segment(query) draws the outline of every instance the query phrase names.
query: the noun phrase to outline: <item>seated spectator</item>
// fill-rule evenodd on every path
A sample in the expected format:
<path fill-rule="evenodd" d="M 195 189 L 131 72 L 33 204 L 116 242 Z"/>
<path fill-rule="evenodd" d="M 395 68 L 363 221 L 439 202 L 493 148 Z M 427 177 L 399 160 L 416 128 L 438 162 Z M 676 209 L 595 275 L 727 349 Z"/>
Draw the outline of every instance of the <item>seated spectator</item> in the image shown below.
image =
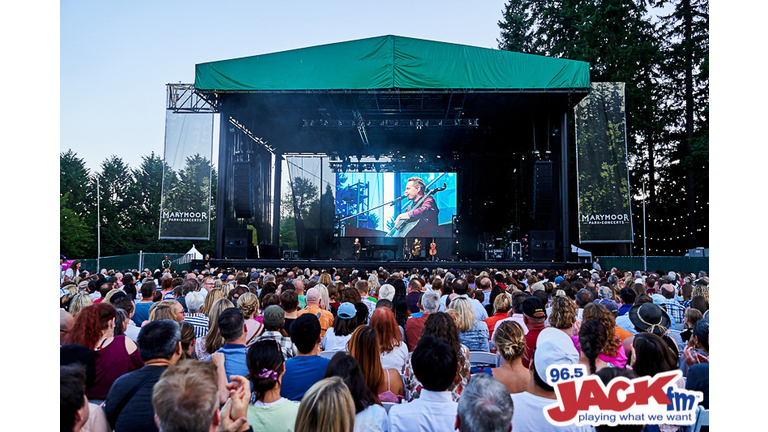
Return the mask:
<path fill-rule="evenodd" d="M 604 344 L 599 352 L 599 360 L 603 362 L 609 363 L 616 367 L 623 368 L 625 367 L 627 360 L 626 352 L 623 345 L 623 340 L 616 335 L 617 332 L 623 332 L 623 330 L 615 326 L 614 316 L 606 307 L 599 303 L 593 302 L 586 306 L 583 313 L 583 320 L 594 319 L 600 321 L 606 333 L 606 338 Z M 572 337 L 578 352 L 580 349 L 579 335 Z M 625 335 L 625 339 L 631 335 Z"/>
<path fill-rule="evenodd" d="M 697 322 L 693 330 L 693 334 L 690 339 L 691 343 L 684 351 L 684 356 L 686 363 L 689 367 L 687 376 L 686 389 L 702 392 L 704 397 L 701 404 L 704 408 L 709 409 L 709 364 L 708 360 L 709 354 L 709 320 L 702 319 Z M 695 352 L 695 349 L 703 351 L 705 355 Z"/>
<path fill-rule="evenodd" d="M 183 306 L 175 300 L 163 300 L 152 305 L 149 311 L 149 321 L 153 321 L 159 319 L 170 319 L 181 323 L 184 319 L 185 314 Z"/>
<path fill-rule="evenodd" d="M 60 308 L 60 346 L 66 345 L 72 326 L 74 323 L 74 318 L 66 311 Z"/>
<path fill-rule="evenodd" d="M 293 323 L 291 327 L 291 339 L 297 348 L 298 354 L 284 363 L 286 371 L 281 386 L 281 396 L 294 401 L 300 401 L 308 389 L 322 378 L 330 360 L 318 355 L 320 346 L 320 337 L 321 329 L 319 319 L 314 314 L 305 314 L 299 316 Z"/>
<path fill-rule="evenodd" d="M 207 335 L 209 326 L 209 317 L 202 313 L 205 302 L 205 294 L 199 291 L 193 291 L 186 295 L 186 301 L 188 312 L 185 314 L 184 321 L 193 325 L 195 332 L 195 338 L 202 339 Z"/>
<path fill-rule="evenodd" d="M 458 333 L 458 329 L 453 319 L 447 312 L 439 312 L 431 314 L 426 322 L 421 335 L 422 338 L 428 335 L 437 337 L 445 341 L 453 348 L 458 361 L 459 366 L 453 377 L 453 382 L 448 388 L 454 401 L 458 401 L 464 386 L 469 382 L 471 367 L 469 360 L 469 349 L 461 344 Z M 406 395 L 409 402 L 420 397 L 420 393 L 423 386 L 415 374 L 410 358 L 406 363 L 404 376 L 407 393 Z"/>
<path fill-rule="evenodd" d="M 305 298 L 306 302 L 306 307 L 298 312 L 298 316 L 309 313 L 318 317 L 321 327 L 321 337 L 325 335 L 325 331 L 333 325 L 333 315 L 330 311 L 326 310 L 321 300 L 321 294 L 317 288 L 312 288 L 307 291 Z"/>
<path fill-rule="evenodd" d="M 440 308 L 439 295 L 438 291 L 429 290 L 423 294 L 418 304 L 419 310 L 423 313 L 419 316 L 410 318 L 406 322 L 405 334 L 408 351 L 412 352 L 415 348 L 421 335 L 422 330 L 427 319 L 432 313 L 438 312 Z"/>
<path fill-rule="evenodd" d="M 135 311 L 135 303 L 129 296 L 123 293 L 117 293 L 110 298 L 110 303 L 118 310 L 124 310 L 127 316 L 122 321 L 121 333 L 129 337 L 132 341 L 136 342 L 139 334 L 140 328 L 136 326 L 132 319 Z"/>
<path fill-rule="evenodd" d="M 520 324 L 526 334 L 528 333 L 528 329 L 525 324 L 524 315 L 522 311 L 522 304 L 525 299 L 531 295 L 526 291 L 516 291 L 511 294 L 512 300 L 512 304 L 511 309 L 508 313 L 508 318 L 497 321 L 494 328 L 491 333 L 491 337 L 493 340 L 493 332 L 495 332 L 501 322 L 509 320 L 517 322 Z"/>
<path fill-rule="evenodd" d="M 85 385 L 86 375 L 84 369 L 78 366 L 60 366 L 60 431 L 67 431 L 80 432 L 87 421 L 89 417 L 89 404 L 87 396 L 85 394 Z"/>
<path fill-rule="evenodd" d="M 294 343 L 292 342 L 290 337 L 283 328 L 285 314 L 282 308 L 277 305 L 270 305 L 264 312 L 263 316 L 264 332 L 257 338 L 257 342 L 263 340 L 273 340 L 278 343 L 285 360 L 295 357 L 298 352 Z"/>
<path fill-rule="evenodd" d="M 357 326 L 357 310 L 353 304 L 348 302 L 345 302 L 340 304 L 332 327 L 328 328 L 321 340 L 321 348 L 325 351 L 331 352 L 346 351 L 347 347 L 347 343 L 351 337 L 352 333 Z"/>
<path fill-rule="evenodd" d="M 111 304 L 103 302 L 85 308 L 79 313 L 72 327 L 68 343 L 82 345 L 98 353 L 96 357 L 94 384 L 86 390 L 86 396 L 92 400 L 104 401 L 113 383 L 121 376 L 143 366 L 137 346 L 131 339 L 124 336 L 113 336 L 115 323 L 116 310 Z"/>
<path fill-rule="evenodd" d="M 370 322 L 370 326 L 376 330 L 380 346 L 380 358 L 383 369 L 395 369 L 401 373 L 408 358 L 408 349 L 406 343 L 402 340 L 402 336 L 392 311 L 386 308 L 380 308 L 375 310 Z M 415 318 L 407 320 L 410 321 Z"/>
<path fill-rule="evenodd" d="M 599 370 L 607 367 L 608 363 L 598 357 L 604 352 L 608 336 L 606 330 L 602 323 L 595 319 L 584 319 L 577 337 L 578 349 L 580 353 L 580 363 L 586 366 L 589 374 L 593 374 Z"/>
<path fill-rule="evenodd" d="M 477 319 L 469 299 L 458 297 L 449 303 L 448 310 L 455 310 L 458 314 L 458 318 L 456 324 L 458 327 L 460 339 L 463 345 L 467 346 L 470 351 L 480 351 L 489 352 L 489 333 L 487 325 L 484 322 Z"/>
<path fill-rule="evenodd" d="M 508 313 L 511 308 L 511 296 L 503 291 L 495 295 L 493 302 L 488 304 L 493 308 L 492 314 L 487 319 L 483 320 L 488 329 L 490 341 L 491 340 L 490 336 L 495 328 L 497 322 L 508 317 Z"/>
<path fill-rule="evenodd" d="M 377 395 L 380 401 L 398 403 L 403 400 L 405 393 L 402 379 L 398 370 L 394 369 L 384 369 L 381 364 L 380 355 L 380 345 L 376 330 L 369 326 L 363 325 L 355 329 L 348 343 L 348 352 L 360 365 L 366 383 L 373 393 Z"/>
<path fill-rule="evenodd" d="M 353 430 L 355 421 L 355 405 L 348 388 L 340 377 L 329 377 L 321 380 L 310 387 L 301 401 L 294 428 L 295 432 L 315 432 L 319 431 L 336 432 L 349 432 Z"/>
<path fill-rule="evenodd" d="M 626 287 L 621 289 L 620 294 L 621 301 L 621 305 L 619 309 L 619 316 L 624 316 L 633 305 L 636 297 L 636 293 L 630 288 Z"/>
<path fill-rule="evenodd" d="M 408 308 L 411 313 L 418 313 L 419 311 L 417 304 L 422 294 L 422 287 L 420 283 L 417 279 L 411 279 L 408 284 L 408 293 L 406 296 L 406 301 Z"/>
<path fill-rule="evenodd" d="M 563 331 L 569 336 L 573 336 L 578 332 L 575 325 L 576 321 L 576 307 L 573 301 L 565 295 L 564 290 L 557 290 L 553 296 L 551 302 L 551 308 L 547 309 L 548 316 L 547 320 L 550 326 Z"/>
<path fill-rule="evenodd" d="M 493 376 L 507 388 L 509 394 L 522 392 L 526 390 L 530 375 L 528 369 L 522 366 L 522 357 L 525 351 L 525 336 L 521 326 L 517 323 L 513 321 L 506 321 L 500 325 L 495 335 L 495 344 L 497 348 L 497 353 L 502 356 L 503 362 L 501 366 L 496 368 L 483 368 L 483 372 Z"/>
<path fill-rule="evenodd" d="M 441 338 L 429 335 L 424 335 L 413 352 L 411 360 L 414 372 L 423 386 L 418 399 L 406 404 L 400 404 L 392 406 L 389 413 L 390 428 L 392 432 L 413 430 L 414 425 L 419 425 L 419 430 L 426 431 L 439 431 L 454 430 L 456 423 L 458 403 L 453 400 L 450 388 L 453 383 L 454 371 L 458 369 L 459 364 L 455 349 Z"/>
<path fill-rule="evenodd" d="M 165 431 L 206 432 L 217 430 L 225 431 L 250 430 L 246 417 L 250 392 L 245 392 L 242 377 L 238 381 L 239 387 L 230 393 L 230 398 L 221 409 L 218 394 L 216 368 L 212 363 L 198 361 L 184 361 L 170 367 L 164 372 L 153 391 L 152 401 L 156 416 L 156 420 L 160 430 Z"/>
<path fill-rule="evenodd" d="M 578 426 L 574 424 L 567 426 L 555 426 L 549 423 L 544 415 L 544 408 L 551 404 L 556 403 L 557 398 L 554 388 L 547 383 L 546 369 L 549 365 L 573 365 L 578 363 L 579 355 L 568 335 L 558 329 L 550 328 L 542 329 L 537 338 L 537 348 L 534 353 L 531 361 L 530 378 L 526 391 L 510 395 L 514 408 L 512 421 L 515 432 L 564 431 L 574 431 L 585 432 L 593 430 L 591 426 Z"/>
<path fill-rule="evenodd" d="M 524 315 L 525 326 L 529 329 L 526 335 L 526 350 L 523 359 L 523 365 L 530 368 L 530 362 L 533 356 L 533 352 L 537 345 L 537 339 L 538 335 L 545 327 L 545 322 L 547 317 L 544 305 L 538 297 L 534 296 L 530 296 L 525 299 L 522 304 L 522 308 Z"/>
<path fill-rule="evenodd" d="M 213 303 L 208 315 L 209 319 L 209 329 L 204 340 L 196 344 L 196 355 L 199 360 L 204 360 L 208 358 L 210 354 L 215 352 L 224 345 L 224 340 L 219 332 L 218 321 L 218 317 L 224 310 L 235 307 L 230 300 L 222 297 Z"/>
<path fill-rule="evenodd" d="M 299 408 L 299 404 L 282 397 L 280 393 L 282 380 L 285 372 L 284 356 L 278 345 L 271 340 L 260 340 L 251 345 L 248 351 L 248 363 L 249 373 L 248 377 L 252 384 L 252 403 L 248 406 L 247 422 L 256 430 L 271 431 L 284 431 L 293 430 Z M 280 307 L 274 305 L 270 308 Z"/>
<path fill-rule="evenodd" d="M 677 342 L 668 335 L 671 324 L 671 320 L 665 309 L 653 303 L 644 303 L 640 305 L 633 306 L 627 314 L 632 322 L 635 326 L 636 335 L 631 336 L 624 341 L 625 349 L 628 344 L 631 348 L 634 344 L 633 340 L 639 333 L 653 333 L 661 337 L 673 352 L 675 359 L 678 359 L 680 350 Z"/>
<path fill-rule="evenodd" d="M 180 328 L 177 322 L 170 320 L 155 320 L 142 327 L 138 339 L 138 346 L 144 366 L 137 370 L 127 373 L 116 380 L 109 392 L 104 405 L 104 410 L 110 425 L 115 432 L 130 431 L 158 431 L 154 419 L 154 410 L 152 404 L 152 394 L 154 386 L 168 366 L 176 363 L 182 355 Z"/>
<path fill-rule="evenodd" d="M 345 353 L 339 352 L 331 360 L 325 372 L 325 378 L 336 376 L 342 379 L 348 388 L 355 405 L 355 417 L 354 426 L 356 432 L 384 432 L 389 430 L 389 423 L 387 411 L 383 407 L 377 396 L 373 393 L 367 385 L 360 366 L 353 357 Z"/>
<path fill-rule="evenodd" d="M 703 319 L 703 314 L 697 309 L 693 308 L 689 308 L 685 310 L 684 323 L 685 330 L 682 331 L 680 335 L 683 342 L 688 343 L 692 334 L 692 331 L 696 324 L 699 320 Z"/>
<path fill-rule="evenodd" d="M 233 302 L 241 312 L 243 315 L 246 328 L 246 346 L 249 346 L 255 342 L 257 337 L 264 331 L 263 318 L 261 323 L 254 318 L 258 315 L 259 305 L 259 300 L 257 296 L 249 292 L 244 292 L 237 297 Z"/>
<path fill-rule="evenodd" d="M 283 326 L 286 333 L 290 335 L 290 328 L 292 323 L 298 316 L 298 296 L 294 290 L 289 290 L 280 294 L 280 301 L 281 305 L 284 310 L 284 321 Z"/>
<path fill-rule="evenodd" d="M 626 331 L 633 334 L 638 333 L 633 323 L 630 319 L 629 312 L 616 318 L 616 326 L 621 328 Z M 653 303 L 652 298 L 647 295 L 643 294 L 641 295 L 637 295 L 634 302 L 633 307 L 645 303 Z M 626 341 L 628 339 L 624 339 L 625 352 L 629 353 L 628 349 L 631 348 L 631 344 L 627 344 Z"/>
<path fill-rule="evenodd" d="M 80 310 L 87 306 L 93 305 L 93 300 L 87 292 L 79 292 L 71 297 L 69 301 L 69 306 L 67 310 L 72 317 L 74 317 L 78 314 Z"/>
<path fill-rule="evenodd" d="M 511 432 L 513 409 L 511 398 L 504 385 L 488 376 L 481 374 L 474 377 L 466 387 L 458 404 L 455 426 L 458 431 L 483 432 Z"/>

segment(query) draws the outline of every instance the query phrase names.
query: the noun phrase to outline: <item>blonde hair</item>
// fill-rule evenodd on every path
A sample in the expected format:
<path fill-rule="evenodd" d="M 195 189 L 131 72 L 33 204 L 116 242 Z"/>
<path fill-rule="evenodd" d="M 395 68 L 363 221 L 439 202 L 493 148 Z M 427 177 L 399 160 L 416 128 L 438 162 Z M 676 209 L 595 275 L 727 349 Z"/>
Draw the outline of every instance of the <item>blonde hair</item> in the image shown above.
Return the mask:
<path fill-rule="evenodd" d="M 471 330 L 476 320 L 476 316 L 473 307 L 468 299 L 462 297 L 453 299 L 450 303 L 448 310 L 455 310 L 458 316 L 455 318 L 459 332 L 465 332 Z"/>
<path fill-rule="evenodd" d="M 74 284 L 70 284 L 62 288 L 63 290 L 67 292 L 63 298 L 62 298 L 64 303 L 65 303 L 70 300 L 69 299 L 73 297 L 78 293 L 78 289 L 76 285 Z"/>
<path fill-rule="evenodd" d="M 316 284 L 313 288 L 317 290 L 320 294 L 321 301 L 323 305 L 323 308 L 329 311 L 331 310 L 330 299 L 328 290 L 326 286 L 322 284 Z"/>
<path fill-rule="evenodd" d="M 222 286 L 222 290 L 226 298 L 227 296 L 228 298 L 230 291 L 231 291 L 235 288 L 234 284 L 230 283 L 227 283 Z"/>
<path fill-rule="evenodd" d="M 503 312 L 504 313 L 508 312 L 511 308 L 511 297 L 507 292 L 503 292 L 498 294 L 494 300 L 493 307 L 494 305 L 494 313 L 499 313 Z"/>
<path fill-rule="evenodd" d="M 218 317 L 223 310 L 230 308 L 235 307 L 233 303 L 228 298 L 220 298 L 215 301 L 211 309 L 209 317 L 209 330 L 205 338 L 206 353 L 212 354 L 224 345 L 224 338 L 219 334 L 218 321 Z"/>
<path fill-rule="evenodd" d="M 552 298 L 552 306 L 551 313 L 549 317 L 549 322 L 552 327 L 559 329 L 570 329 L 576 321 L 577 312 L 575 305 L 571 299 L 563 295 L 557 295 L 563 290 L 558 290 Z"/>
<path fill-rule="evenodd" d="M 317 431 L 332 432 L 350 432 L 354 431 L 355 405 L 348 387 L 340 377 L 335 376 L 320 380 L 308 389 L 301 401 L 295 423 L 295 432 L 313 432 Z"/>
<path fill-rule="evenodd" d="M 253 317 L 254 313 L 259 309 L 259 300 L 257 296 L 252 293 L 248 292 L 241 295 L 237 300 L 237 307 L 242 313 L 245 319 L 249 319 Z"/>
<path fill-rule="evenodd" d="M 69 306 L 69 312 L 72 317 L 76 317 L 76 316 L 83 308 L 88 306 L 93 305 L 93 300 L 87 292 L 81 292 L 74 295 L 71 300 Z"/>
<path fill-rule="evenodd" d="M 709 290 L 708 286 L 700 284 L 694 287 L 691 294 L 691 298 L 698 295 L 700 296 L 704 296 L 708 303 L 709 303 Z"/>
<path fill-rule="evenodd" d="M 153 304 L 150 308 L 149 313 L 149 317 L 148 321 L 152 321 L 160 319 L 168 319 L 179 322 L 178 321 L 175 310 L 175 304 L 181 304 L 175 300 L 164 300 Z"/>
<path fill-rule="evenodd" d="M 103 302 L 105 302 L 109 303 L 111 299 L 112 296 L 118 292 L 121 292 L 121 290 L 116 288 L 114 288 L 108 292 L 105 296 Z"/>
<path fill-rule="evenodd" d="M 331 284 L 333 282 L 330 275 L 328 273 L 324 272 L 320 275 L 318 283 L 327 286 Z"/>
<path fill-rule="evenodd" d="M 499 354 L 501 354 L 505 361 L 512 362 L 523 355 L 525 351 L 526 345 L 525 333 L 519 323 L 511 321 L 503 321 L 496 330 L 494 336 L 494 343 Z"/>
<path fill-rule="evenodd" d="M 221 288 L 215 288 L 210 290 L 206 296 L 203 308 L 201 313 L 202 313 L 210 318 L 210 314 L 211 308 L 214 302 L 219 299 L 225 297 L 225 296 Z"/>

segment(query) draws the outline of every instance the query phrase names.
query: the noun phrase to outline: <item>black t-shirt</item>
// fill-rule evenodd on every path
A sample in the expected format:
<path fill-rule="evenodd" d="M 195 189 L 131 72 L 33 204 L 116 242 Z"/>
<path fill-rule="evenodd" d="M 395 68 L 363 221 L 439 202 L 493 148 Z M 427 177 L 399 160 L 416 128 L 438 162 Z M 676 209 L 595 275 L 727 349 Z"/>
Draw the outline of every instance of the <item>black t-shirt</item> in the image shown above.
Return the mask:
<path fill-rule="evenodd" d="M 154 386 L 159 380 L 162 374 L 168 366 L 145 366 L 137 370 L 124 375 L 117 379 L 111 388 L 105 401 L 104 410 L 111 427 L 113 427 L 115 432 L 144 431 L 158 431 L 154 418 L 155 413 L 152 403 L 152 394 Z M 127 403 L 121 402 L 140 384 L 140 387 Z M 117 412 L 121 403 L 124 405 L 121 411 Z"/>
<path fill-rule="evenodd" d="M 286 333 L 290 335 L 290 329 L 292 324 L 295 320 L 295 318 L 285 318 L 284 321 L 283 327 Z"/>

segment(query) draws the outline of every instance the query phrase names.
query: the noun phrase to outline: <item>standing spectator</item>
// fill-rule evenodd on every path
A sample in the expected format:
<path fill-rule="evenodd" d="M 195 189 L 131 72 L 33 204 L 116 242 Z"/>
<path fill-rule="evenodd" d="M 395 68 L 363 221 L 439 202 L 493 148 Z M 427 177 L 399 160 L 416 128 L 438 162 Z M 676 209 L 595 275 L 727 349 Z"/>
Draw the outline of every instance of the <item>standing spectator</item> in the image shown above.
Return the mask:
<path fill-rule="evenodd" d="M 284 356 L 278 346 L 271 340 L 260 340 L 251 345 L 248 351 L 248 358 L 249 378 L 252 384 L 252 402 L 249 406 L 247 415 L 248 423 L 257 430 L 268 431 L 288 431 L 293 430 L 299 408 L 299 404 L 284 398 L 280 393 L 282 379 L 285 373 Z"/>
<path fill-rule="evenodd" d="M 135 311 L 135 304 L 129 296 L 121 292 L 119 292 L 111 297 L 110 302 L 118 311 L 121 310 L 125 312 L 127 319 L 122 321 L 122 334 L 128 336 L 132 341 L 137 342 L 140 328 L 136 326 L 132 319 Z"/>
<path fill-rule="evenodd" d="M 236 308 L 228 308 L 221 312 L 217 319 L 218 329 L 219 333 L 224 340 L 224 345 L 219 349 L 212 353 L 209 360 L 218 366 L 223 368 L 226 373 L 227 380 L 233 375 L 244 376 L 248 374 L 248 370 L 246 358 L 247 349 L 245 344 L 246 340 L 245 326 L 243 314 Z"/>
<path fill-rule="evenodd" d="M 104 409 L 110 425 L 115 432 L 132 431 L 158 431 L 154 420 L 154 410 L 152 404 L 152 394 L 154 386 L 168 366 L 176 363 L 182 355 L 180 328 L 177 322 L 170 320 L 155 320 L 142 327 L 138 339 L 138 346 L 144 366 L 117 379 L 110 390 L 105 402 Z"/>
<path fill-rule="evenodd" d="M 460 431 L 479 432 L 511 432 L 512 426 L 513 405 L 509 394 L 504 385 L 488 376 L 481 374 L 474 377 L 466 387 L 457 409 L 456 429 Z"/>
<path fill-rule="evenodd" d="M 284 312 L 284 329 L 286 333 L 290 334 L 291 325 L 298 316 L 298 296 L 294 290 L 290 290 L 280 294 L 280 302 Z"/>
<path fill-rule="evenodd" d="M 282 382 L 280 394 L 285 398 L 295 401 L 300 401 L 308 389 L 322 378 L 330 360 L 319 356 L 321 326 L 318 317 L 312 314 L 305 314 L 299 316 L 293 323 L 291 327 L 291 339 L 297 348 L 298 354 L 285 362 L 286 371 Z"/>
<path fill-rule="evenodd" d="M 408 358 L 408 350 L 407 345 L 403 340 L 393 313 L 389 308 L 378 308 L 374 312 L 369 325 L 376 330 L 380 346 L 380 358 L 383 369 L 395 369 L 402 373 L 405 364 Z M 407 320 L 410 321 L 415 318 Z"/>
<path fill-rule="evenodd" d="M 454 372 L 458 367 L 458 361 L 455 350 L 445 341 L 433 336 L 426 335 L 422 337 L 412 355 L 411 362 L 416 376 L 423 385 L 419 399 L 409 403 L 391 406 L 389 414 L 390 428 L 392 432 L 413 430 L 414 425 L 419 425 L 419 430 L 426 431 L 443 431 L 455 429 L 458 403 L 453 400 L 450 388 L 453 383 Z"/>
<path fill-rule="evenodd" d="M 224 310 L 235 307 L 234 306 L 231 301 L 225 298 L 220 298 L 214 302 L 209 313 L 209 330 L 204 339 L 203 343 L 196 343 L 196 355 L 199 360 L 204 360 L 224 345 L 224 340 L 219 332 L 218 321 L 219 316 Z"/>
<path fill-rule="evenodd" d="M 244 321 L 246 328 L 246 346 L 249 346 L 254 343 L 256 339 L 264 330 L 263 321 L 263 316 L 261 323 L 254 318 L 258 315 L 259 303 L 259 299 L 255 294 L 248 292 L 244 292 L 235 300 L 233 302 L 244 316 Z"/>
<path fill-rule="evenodd" d="M 361 368 L 353 357 L 345 353 L 339 352 L 331 360 L 325 372 L 325 378 L 336 376 L 342 379 L 349 390 L 355 405 L 355 415 L 354 428 L 355 432 L 385 432 L 389 430 L 389 423 L 388 414 L 377 397 L 366 384 Z"/>
<path fill-rule="evenodd" d="M 347 387 L 339 376 L 322 379 L 310 387 L 301 401 L 296 419 L 295 432 L 314 432 L 318 431 L 335 432 L 350 432 L 354 431 L 355 413 L 355 405 L 352 397 Z"/>
<path fill-rule="evenodd" d="M 413 317 L 406 321 L 406 327 L 404 330 L 405 339 L 408 347 L 408 351 L 412 352 L 415 348 L 421 336 L 422 330 L 426 321 L 431 314 L 438 312 L 440 308 L 439 295 L 438 291 L 429 290 L 423 294 L 418 305 L 421 312 L 424 312 L 418 317 Z"/>
<path fill-rule="evenodd" d="M 125 336 L 113 336 L 115 323 L 116 312 L 115 307 L 108 303 L 99 303 L 85 308 L 79 313 L 72 327 L 68 343 L 83 345 L 94 351 L 96 355 L 95 378 L 93 385 L 85 391 L 89 399 L 103 401 L 106 397 L 113 383 L 121 376 L 143 366 L 136 344 Z"/>

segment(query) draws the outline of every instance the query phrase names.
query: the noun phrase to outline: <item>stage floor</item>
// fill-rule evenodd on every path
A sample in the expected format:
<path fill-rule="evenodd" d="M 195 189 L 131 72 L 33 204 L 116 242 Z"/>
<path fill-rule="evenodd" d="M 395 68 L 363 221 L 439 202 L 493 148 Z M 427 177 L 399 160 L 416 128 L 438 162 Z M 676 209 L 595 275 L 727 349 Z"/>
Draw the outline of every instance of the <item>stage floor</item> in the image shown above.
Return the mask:
<path fill-rule="evenodd" d="M 276 259 L 272 260 L 266 259 L 210 259 L 212 266 L 219 268 L 232 268 L 243 270 L 254 268 L 259 269 L 293 268 L 328 269 L 334 268 L 351 270 L 356 269 L 377 270 L 380 266 L 389 271 L 394 270 L 409 270 L 415 268 L 422 269 L 426 268 L 430 270 L 438 268 L 447 269 L 498 269 L 505 270 L 534 269 L 538 270 L 549 269 L 591 269 L 591 263 L 567 262 L 520 261 L 516 262 L 508 261 L 451 261 L 447 260 L 437 261 L 413 260 L 409 261 L 395 260 L 388 261 L 362 260 L 294 260 Z M 204 265 L 202 260 L 192 260 L 191 265 L 193 270 L 202 270 Z"/>

